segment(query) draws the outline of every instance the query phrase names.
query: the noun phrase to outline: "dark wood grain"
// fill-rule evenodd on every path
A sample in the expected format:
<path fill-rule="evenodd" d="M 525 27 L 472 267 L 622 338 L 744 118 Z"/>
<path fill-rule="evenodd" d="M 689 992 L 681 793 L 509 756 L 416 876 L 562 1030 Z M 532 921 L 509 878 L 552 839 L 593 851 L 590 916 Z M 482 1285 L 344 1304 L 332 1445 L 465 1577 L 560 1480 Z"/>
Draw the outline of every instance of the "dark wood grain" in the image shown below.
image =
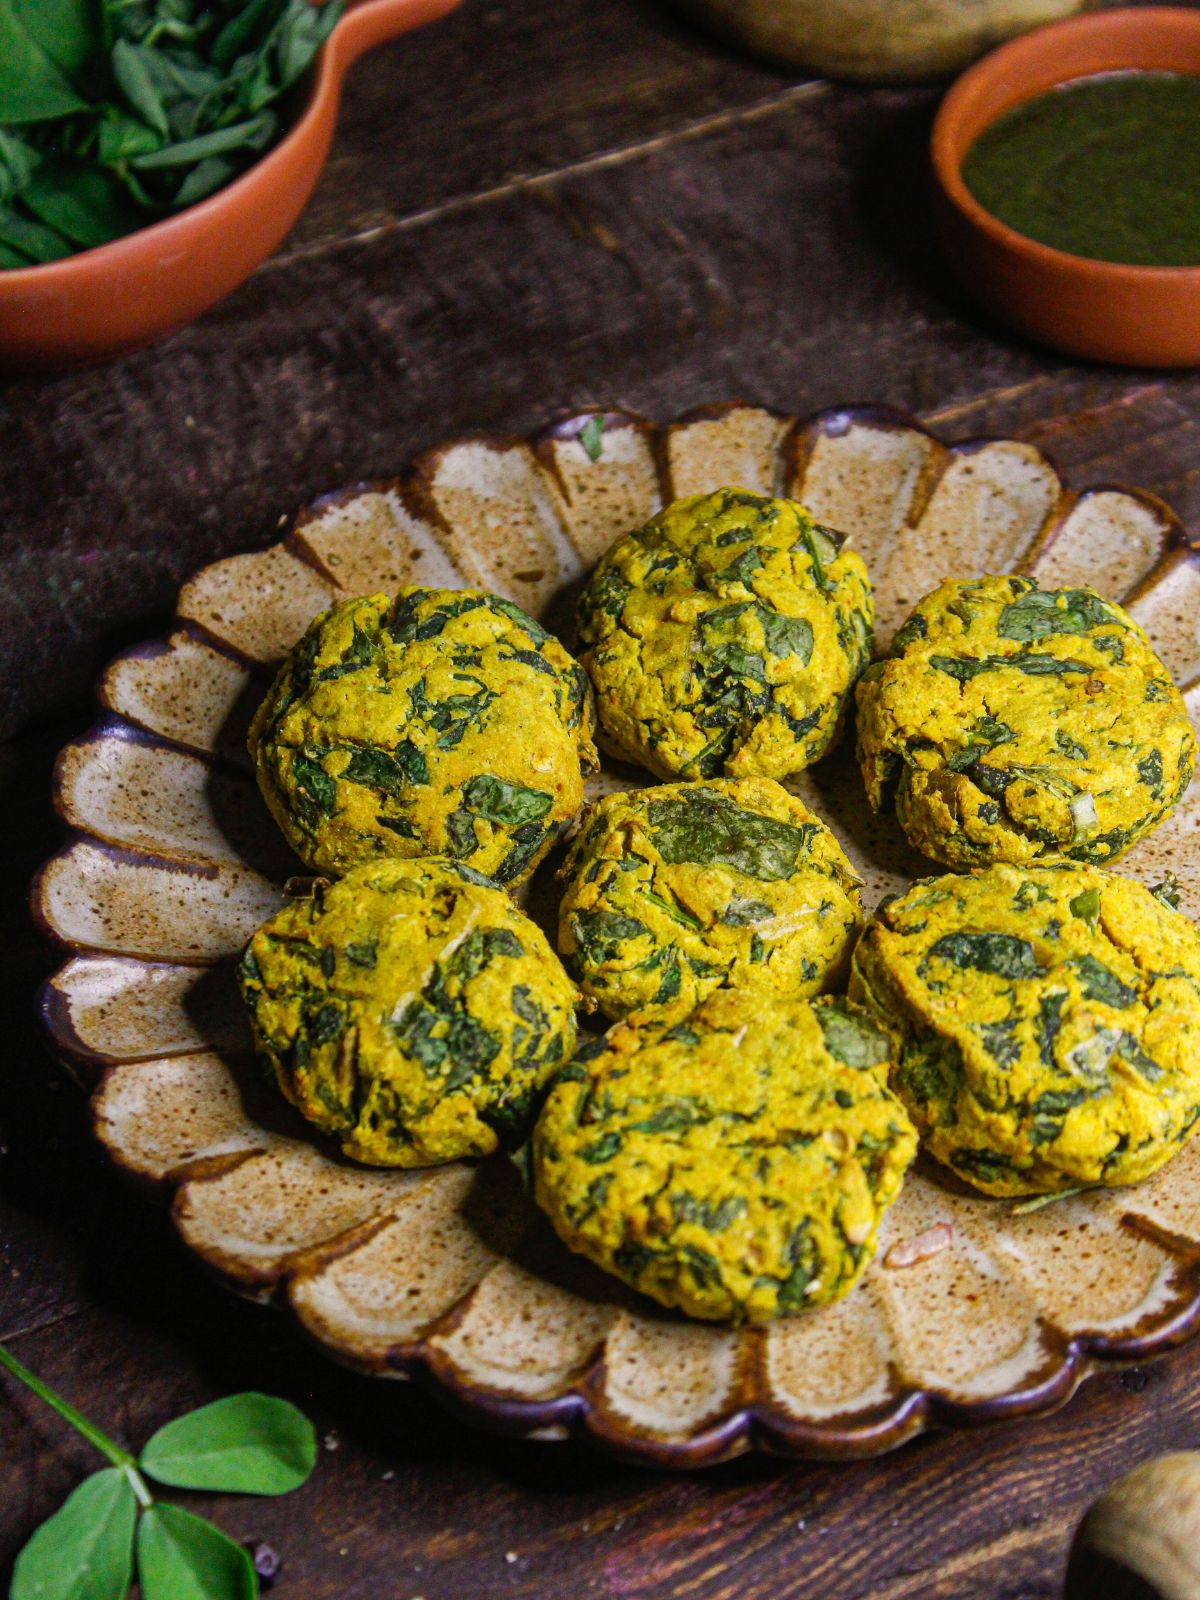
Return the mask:
<path fill-rule="evenodd" d="M 269 1387 L 308 1407 L 329 1443 L 312 1484 L 283 1502 L 228 1500 L 211 1507 L 231 1533 L 271 1541 L 286 1563 L 275 1593 L 298 1600 L 597 1596 L 665 1600 L 1047 1600 L 1058 1592 L 1069 1532 L 1088 1500 L 1140 1458 L 1200 1441 L 1200 1347 L 1149 1369 L 1105 1373 L 1055 1417 L 920 1442 L 883 1461 L 823 1468 L 756 1460 L 671 1479 L 610 1462 L 581 1445 L 525 1445 L 479 1433 L 417 1390 L 341 1374 L 264 1310 L 235 1302 L 200 1276 L 160 1215 L 120 1187 L 90 1147 L 79 1097 L 41 1051 L 29 998 L 51 957 L 29 935 L 20 888 L 57 839 L 46 798 L 52 753 L 83 724 L 90 675 L 114 646 L 160 628 L 180 580 L 203 561 L 272 539 L 281 516 L 336 483 L 392 472 L 416 451 L 461 429 L 534 427 L 558 409 L 604 400 L 665 418 L 695 404 L 737 395 L 795 411 L 862 398 L 918 411 L 948 437 L 1015 433 L 1048 449 L 1077 484 L 1122 478 L 1160 494 L 1200 524 L 1199 379 L 1074 366 L 1024 345 L 985 321 L 949 283 L 929 240 L 922 157 L 935 90 L 861 91 L 816 84 L 722 53 L 648 0 L 469 0 L 453 19 L 377 53 L 351 78 L 334 156 L 311 208 L 285 249 L 221 308 L 167 344 L 107 368 L 0 389 L 0 728 L 34 727 L 7 747 L 0 771 L 5 1089 L 0 1101 L 0 1338 L 132 1444 L 179 1410 L 240 1387 Z M 5 1384 L 0 1401 L 0 1561 L 6 1561 L 91 1463 L 50 1417 Z"/>

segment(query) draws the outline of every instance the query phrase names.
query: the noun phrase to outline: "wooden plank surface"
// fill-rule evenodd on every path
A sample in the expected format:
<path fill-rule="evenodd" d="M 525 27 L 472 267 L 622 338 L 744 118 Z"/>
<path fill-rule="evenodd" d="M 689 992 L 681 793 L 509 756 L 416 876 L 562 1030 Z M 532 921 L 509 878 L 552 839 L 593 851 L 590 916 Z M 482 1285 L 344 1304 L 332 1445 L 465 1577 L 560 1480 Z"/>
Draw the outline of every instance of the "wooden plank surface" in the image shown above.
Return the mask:
<path fill-rule="evenodd" d="M 1057 1594 L 1069 1530 L 1090 1498 L 1137 1459 L 1200 1441 L 1200 1349 L 1148 1369 L 1105 1373 L 1056 1417 L 922 1442 L 880 1461 L 831 1468 L 748 1460 L 707 1474 L 669 1479 L 606 1460 L 581 1445 L 523 1445 L 481 1434 L 415 1389 L 340 1374 L 265 1311 L 235 1302 L 202 1278 L 175 1243 L 166 1220 L 116 1183 L 89 1146 L 77 1095 L 40 1051 L 28 1000 L 49 959 L 30 937 L 19 887 L 58 839 L 46 799 L 52 753 L 85 723 L 90 675 L 112 649 L 163 627 L 178 583 L 202 561 L 269 541 L 286 512 L 341 482 L 393 472 L 415 451 L 464 429 L 530 429 L 561 408 L 607 400 L 664 419 L 695 404 L 737 395 L 794 411 L 865 398 L 912 409 L 950 437 L 1010 433 L 1048 449 L 1078 484 L 1121 479 L 1152 489 L 1199 525 L 1198 378 L 1078 367 L 1024 345 L 990 324 L 950 285 L 929 240 L 922 153 L 936 92 L 834 88 L 724 54 L 649 0 L 471 0 L 447 23 L 376 53 L 351 78 L 332 161 L 309 211 L 282 252 L 219 309 L 165 345 L 100 370 L 0 387 L 0 731 L 29 727 L 2 760 L 5 963 L 0 988 L 10 1050 L 0 1113 L 0 1338 L 135 1445 L 174 1412 L 238 1387 L 267 1386 L 304 1404 L 329 1440 L 311 1485 L 280 1503 L 229 1500 L 214 1508 L 231 1533 L 268 1539 L 285 1557 L 277 1594 L 298 1600 L 588 1596 L 856 1600 L 1032 1600 Z M 55 1422 L 5 1385 L 1 1399 L 0 1560 L 8 1560 L 88 1463 Z"/>

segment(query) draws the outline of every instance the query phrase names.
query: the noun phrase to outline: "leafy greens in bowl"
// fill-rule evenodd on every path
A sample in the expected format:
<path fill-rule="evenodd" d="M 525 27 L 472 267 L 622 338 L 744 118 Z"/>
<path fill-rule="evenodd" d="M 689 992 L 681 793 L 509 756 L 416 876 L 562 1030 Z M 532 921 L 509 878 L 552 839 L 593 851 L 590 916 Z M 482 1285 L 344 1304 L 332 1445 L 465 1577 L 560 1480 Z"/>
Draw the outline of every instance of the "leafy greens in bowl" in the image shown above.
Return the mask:
<path fill-rule="evenodd" d="M 302 77 L 341 16 L 343 0 L 137 0 L 0 0 L 0 268 L 19 268 L 49 262 L 124 236 L 200 201 L 238 176 L 272 144 L 281 130 L 281 98 Z"/>

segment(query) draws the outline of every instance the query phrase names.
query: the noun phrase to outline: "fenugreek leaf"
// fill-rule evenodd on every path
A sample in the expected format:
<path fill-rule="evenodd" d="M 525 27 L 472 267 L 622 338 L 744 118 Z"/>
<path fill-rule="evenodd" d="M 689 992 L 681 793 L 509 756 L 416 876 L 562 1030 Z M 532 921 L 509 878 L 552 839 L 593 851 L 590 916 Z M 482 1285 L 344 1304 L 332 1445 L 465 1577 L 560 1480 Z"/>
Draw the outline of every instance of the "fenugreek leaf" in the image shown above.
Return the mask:
<path fill-rule="evenodd" d="M 106 169 L 68 158 L 49 156 L 40 163 L 21 193 L 21 202 L 40 222 L 54 229 L 80 248 L 90 248 L 107 242 L 118 233 L 127 232 L 138 221 L 117 179 Z"/>
<path fill-rule="evenodd" d="M 997 636 L 1019 642 L 1027 642 L 1058 634 L 1086 634 L 1097 626 L 1117 624 L 1117 618 L 1101 598 L 1087 590 L 1044 591 L 1033 588 L 1002 609 L 997 625 Z"/>
<path fill-rule="evenodd" d="M 9 1600 L 124 1600 L 131 1583 L 137 1501 L 126 1470 L 114 1466 L 99 1471 L 84 1480 L 71 1494 L 60 1509 L 38 1528 L 16 1559 Z"/>
<path fill-rule="evenodd" d="M 155 1504 L 141 1517 L 137 1539 L 137 1563 L 142 1600 L 256 1600 L 259 1584 L 248 1552 L 203 1519 L 172 1505 Z"/>
<path fill-rule="evenodd" d="M 17 253 L 22 259 L 19 264 L 26 265 L 51 261 L 70 255 L 73 249 L 72 244 L 58 232 L 8 206 L 0 205 L 0 244 Z"/>
<path fill-rule="evenodd" d="M 891 1048 L 887 1036 L 863 1014 L 852 1010 L 844 1000 L 832 998 L 814 1006 L 814 1014 L 821 1028 L 827 1050 L 836 1059 L 851 1067 L 862 1069 L 880 1065 L 890 1060 Z"/>
<path fill-rule="evenodd" d="M 0 128 L 0 203 L 7 202 L 26 185 L 42 158 L 40 151 L 11 131 Z"/>
<path fill-rule="evenodd" d="M 929 956 L 942 959 L 960 968 L 972 969 L 1010 979 L 1039 977 L 1041 969 L 1032 946 L 1028 942 L 1013 935 L 996 932 L 957 932 L 943 935 L 930 947 Z"/>
<path fill-rule="evenodd" d="M 603 435 L 607 420 L 603 414 L 593 414 L 585 423 L 579 434 L 580 444 L 592 462 L 599 461 L 603 450 Z"/>
<path fill-rule="evenodd" d="M 1151 887 L 1151 893 L 1162 903 L 1172 910 L 1180 910 L 1181 894 L 1177 877 L 1172 871 L 1168 871 L 1166 878 L 1162 882 Z"/>
<path fill-rule="evenodd" d="M 87 103 L 77 92 L 67 76 L 27 29 L 14 0 L 0 0 L 0 125 L 23 125 L 71 115 L 87 110 Z"/>
<path fill-rule="evenodd" d="M 1100 909 L 1100 892 L 1098 887 L 1092 886 L 1070 900 L 1069 905 L 1072 914 L 1084 920 L 1092 931 L 1096 930 Z"/>
<path fill-rule="evenodd" d="M 15 13 L 29 35 L 69 78 L 75 81 L 93 61 L 103 46 L 102 32 L 98 27 L 94 0 L 14 0 Z"/>
<path fill-rule="evenodd" d="M 224 1398 L 170 1422 L 153 1435 L 141 1453 L 140 1467 L 158 1482 L 181 1488 L 274 1495 L 288 1492 L 306 1481 L 316 1462 L 317 1445 L 314 1427 L 300 1411 L 283 1399 L 251 1392 Z"/>
<path fill-rule="evenodd" d="M 154 53 L 121 39 L 114 46 L 110 60 L 114 79 L 129 105 L 138 116 L 165 139 L 172 133 L 162 85 Z"/>
<path fill-rule="evenodd" d="M 255 118 L 175 143 L 137 157 L 130 163 L 137 171 L 144 172 L 170 168 L 192 167 L 207 159 L 241 149 L 262 150 L 276 131 L 277 120 L 273 112 L 264 110 Z"/>
<path fill-rule="evenodd" d="M 492 774 L 479 774 L 463 787 L 463 801 L 468 811 L 489 820 L 515 826 L 538 820 L 549 811 L 553 803 L 552 796 L 547 793 L 508 781 Z"/>
<path fill-rule="evenodd" d="M 807 848 L 815 830 L 809 825 L 795 825 L 743 809 L 719 791 L 699 787 L 677 799 L 651 802 L 648 814 L 651 835 L 656 848 L 667 863 L 721 864 L 763 881 L 776 881 L 789 877 Z"/>

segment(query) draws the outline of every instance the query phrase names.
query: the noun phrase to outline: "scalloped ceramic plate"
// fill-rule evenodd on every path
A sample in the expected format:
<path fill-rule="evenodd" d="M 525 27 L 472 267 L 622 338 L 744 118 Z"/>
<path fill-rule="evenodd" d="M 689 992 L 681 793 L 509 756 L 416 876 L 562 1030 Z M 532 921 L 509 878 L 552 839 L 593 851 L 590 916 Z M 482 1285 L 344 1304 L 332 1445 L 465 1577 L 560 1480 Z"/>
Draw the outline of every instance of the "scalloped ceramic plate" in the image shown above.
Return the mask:
<path fill-rule="evenodd" d="M 481 585 L 509 596 L 562 631 L 579 578 L 612 539 L 672 497 L 729 483 L 800 496 L 821 520 L 844 529 L 869 563 L 876 588 L 881 640 L 943 574 L 1025 569 L 1055 583 L 1087 583 L 1129 604 L 1200 711 L 1200 562 L 1168 508 L 1144 494 L 1105 487 L 1074 495 L 1036 448 L 1004 439 L 946 446 L 906 418 L 871 406 L 828 411 L 805 421 L 735 405 L 696 413 L 662 429 L 610 410 L 596 462 L 581 445 L 582 415 L 527 441 L 474 437 L 428 452 L 401 480 L 344 490 L 302 512 L 282 544 L 205 567 L 181 590 L 175 632 L 117 658 L 99 688 L 106 715 L 59 759 L 54 796 L 71 838 L 37 878 L 33 903 L 43 925 L 73 953 L 44 990 L 44 1017 L 59 1053 L 93 1079 L 95 1131 L 119 1167 L 167 1195 L 183 1242 L 238 1291 L 282 1303 L 332 1356 L 372 1374 L 426 1377 L 483 1421 L 539 1438 L 583 1431 L 625 1455 L 677 1467 L 719 1461 L 754 1447 L 800 1456 L 883 1452 L 930 1426 L 956 1426 L 1059 1405 L 1103 1359 L 1143 1359 L 1188 1339 L 1200 1325 L 1200 1138 L 1136 1189 L 1083 1194 L 1023 1217 L 930 1171 L 915 1170 L 883 1226 L 878 1260 L 847 1300 L 758 1330 L 689 1323 L 633 1296 L 560 1247 L 503 1162 L 404 1173 L 350 1166 L 305 1128 L 250 1063 L 230 962 L 253 928 L 281 903 L 281 883 L 295 867 L 258 797 L 244 750 L 245 724 L 273 666 L 316 613 L 341 595 L 418 583 Z M 866 883 L 867 906 L 924 868 L 889 821 L 870 818 L 846 749 L 803 778 L 799 792 L 836 826 Z M 1153 882 L 1171 865 L 1182 876 L 1186 910 L 1200 915 L 1200 866 L 1191 855 L 1200 787 L 1124 866 Z M 953 1226 L 953 1246 L 904 1270 L 884 1264 L 891 1246 L 945 1220 Z"/>

